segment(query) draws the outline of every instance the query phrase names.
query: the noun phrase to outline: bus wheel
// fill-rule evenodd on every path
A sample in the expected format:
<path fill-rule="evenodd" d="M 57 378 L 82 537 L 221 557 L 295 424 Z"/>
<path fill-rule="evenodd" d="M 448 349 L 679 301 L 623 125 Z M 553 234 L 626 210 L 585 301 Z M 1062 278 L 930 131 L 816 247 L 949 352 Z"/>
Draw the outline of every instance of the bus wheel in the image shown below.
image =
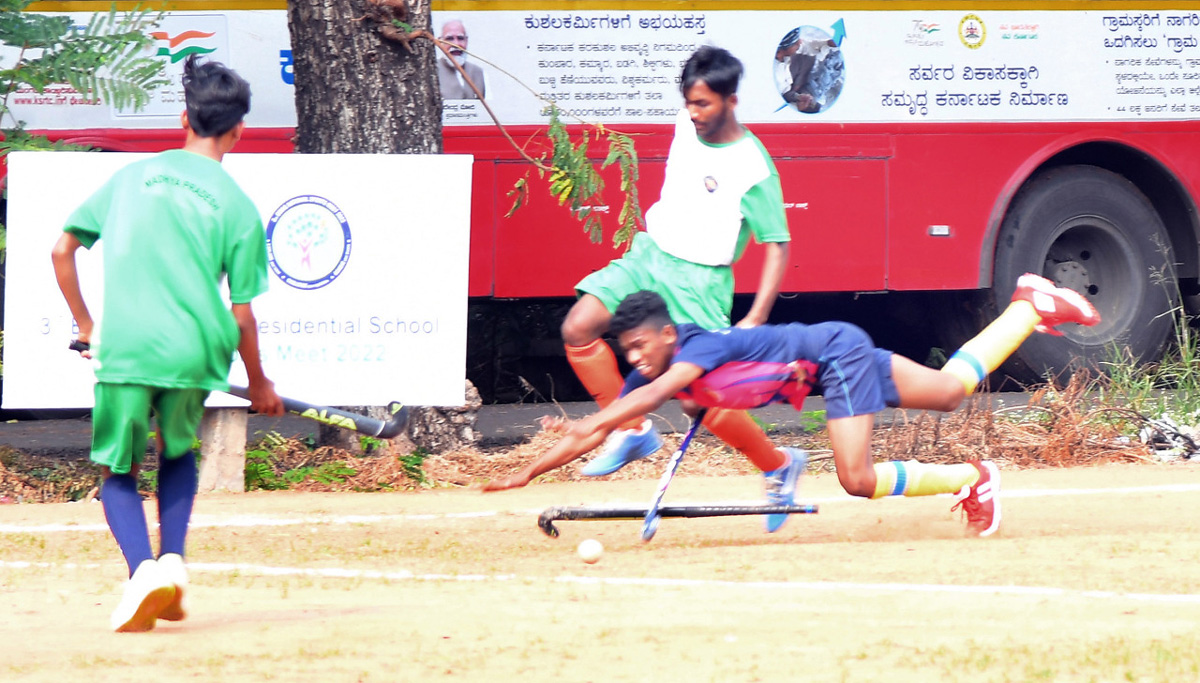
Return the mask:
<path fill-rule="evenodd" d="M 1141 362 L 1159 359 L 1172 330 L 1173 317 L 1169 314 L 1178 298 L 1169 240 L 1160 217 L 1146 197 L 1128 179 L 1100 167 L 1078 165 L 1053 168 L 1032 178 L 1019 192 L 1001 226 L 995 253 L 994 287 L 988 296 L 992 317 L 1007 307 L 1019 276 L 1030 271 L 1084 294 L 1098 310 L 1103 321 L 1092 328 L 1069 324 L 1061 326 L 1062 337 L 1035 333 L 1017 349 L 1004 369 L 1019 381 L 1035 381 L 1051 376 L 1065 380 L 1072 367 L 1103 368 L 1102 362 L 1113 359 L 1113 347 Z"/>

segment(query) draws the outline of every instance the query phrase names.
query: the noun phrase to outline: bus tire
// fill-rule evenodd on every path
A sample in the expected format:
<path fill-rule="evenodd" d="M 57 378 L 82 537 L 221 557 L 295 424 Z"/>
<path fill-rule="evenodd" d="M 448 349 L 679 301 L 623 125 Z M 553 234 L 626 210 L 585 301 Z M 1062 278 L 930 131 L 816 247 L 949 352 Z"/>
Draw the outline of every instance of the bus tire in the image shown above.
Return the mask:
<path fill-rule="evenodd" d="M 1051 377 L 1065 381 L 1070 370 L 1081 366 L 1102 370 L 1116 348 L 1138 362 L 1160 359 L 1173 328 L 1172 310 L 1178 299 L 1178 286 L 1174 276 L 1172 251 L 1165 227 L 1155 208 L 1134 184 L 1116 173 L 1094 166 L 1078 165 L 1053 168 L 1036 175 L 1019 191 L 1003 221 L 996 246 L 993 285 L 989 296 L 992 318 L 1009 304 L 1018 276 L 1030 271 L 1084 294 L 1098 310 L 1103 320 L 1095 326 L 1061 325 L 1062 337 L 1035 333 L 1020 346 L 1003 369 L 1018 381 L 1033 382 Z"/>

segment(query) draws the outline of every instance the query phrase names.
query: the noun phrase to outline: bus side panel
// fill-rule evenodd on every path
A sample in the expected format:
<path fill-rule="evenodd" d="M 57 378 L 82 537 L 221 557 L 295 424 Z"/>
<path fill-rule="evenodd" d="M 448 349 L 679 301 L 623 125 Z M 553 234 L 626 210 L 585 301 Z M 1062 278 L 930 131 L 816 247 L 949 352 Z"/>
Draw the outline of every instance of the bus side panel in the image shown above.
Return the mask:
<path fill-rule="evenodd" d="M 784 201 L 794 244 L 783 290 L 788 292 L 873 291 L 886 287 L 887 215 L 886 199 L 887 163 L 884 159 L 784 159 L 776 161 L 784 188 Z M 527 202 L 510 218 L 498 217 L 508 210 L 510 200 L 504 194 L 529 173 L 525 164 L 496 163 L 497 227 L 495 241 L 495 297 L 571 296 L 576 282 L 625 252 L 610 245 L 621 198 L 616 190 L 620 180 L 611 169 L 605 172 L 605 232 L 602 244 L 588 244 L 580 223 L 549 194 L 546 181 L 530 173 Z M 644 211 L 657 200 L 665 167 L 664 160 L 643 158 L 640 163 L 639 198 Z M 757 290 L 764 249 L 752 243 L 735 269 L 737 292 L 752 293 Z M 473 235 L 484 229 L 478 216 L 473 219 Z"/>
<path fill-rule="evenodd" d="M 891 171 L 892 190 L 890 196 L 892 228 L 888 258 L 888 288 L 892 290 L 924 290 L 975 289 L 979 283 L 980 254 L 991 249 L 984 241 L 993 208 L 1015 170 L 1046 142 L 1049 136 L 965 132 L 953 134 L 931 135 L 916 134 L 896 136 L 896 153 Z"/>
<path fill-rule="evenodd" d="M 887 162 L 883 159 L 775 159 L 780 174 L 786 213 L 792 238 L 790 264 L 781 289 L 786 292 L 876 291 L 886 286 L 885 262 L 888 240 L 887 207 Z M 735 267 L 736 291 L 748 293 L 756 291 L 761 270 L 763 249 L 752 244 Z"/>
<path fill-rule="evenodd" d="M 490 296 L 494 294 L 493 290 L 495 269 L 495 230 L 498 218 L 497 203 L 496 164 L 490 160 L 480 161 L 476 159 L 472 168 L 471 229 L 469 252 L 469 271 L 468 296 L 475 297 Z"/>

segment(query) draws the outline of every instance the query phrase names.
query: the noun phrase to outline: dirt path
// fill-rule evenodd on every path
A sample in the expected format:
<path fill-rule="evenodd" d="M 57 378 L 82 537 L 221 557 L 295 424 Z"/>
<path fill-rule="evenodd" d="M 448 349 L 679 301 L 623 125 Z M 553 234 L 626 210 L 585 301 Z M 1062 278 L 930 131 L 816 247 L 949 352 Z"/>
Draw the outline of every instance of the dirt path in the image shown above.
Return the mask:
<path fill-rule="evenodd" d="M 646 502 L 654 480 L 545 484 L 494 495 L 446 489 L 412 494 L 316 494 L 268 493 L 201 497 L 188 547 L 193 574 L 191 619 L 144 634 L 111 634 L 105 629 L 124 570 L 97 503 L 0 506 L 0 680 L 60 681 L 67 675 L 102 681 L 156 677 L 219 680 L 423 681 L 428 679 L 561 681 L 1194 680 L 1200 664 L 1200 466 L 1132 466 L 1005 472 L 1004 527 L 995 539 L 966 539 L 948 498 L 853 500 L 841 493 L 832 474 L 813 475 L 804 483 L 804 497 L 821 505 L 820 514 L 793 518 L 781 533 L 767 536 L 758 517 L 664 521 L 654 542 L 642 544 L 637 521 L 561 522 L 562 537 L 549 539 L 536 529 L 536 513 L 550 505 Z M 758 499 L 758 477 L 684 478 L 675 481 L 667 502 Z M 583 538 L 597 538 L 607 549 L 599 564 L 585 565 L 573 551 Z"/>

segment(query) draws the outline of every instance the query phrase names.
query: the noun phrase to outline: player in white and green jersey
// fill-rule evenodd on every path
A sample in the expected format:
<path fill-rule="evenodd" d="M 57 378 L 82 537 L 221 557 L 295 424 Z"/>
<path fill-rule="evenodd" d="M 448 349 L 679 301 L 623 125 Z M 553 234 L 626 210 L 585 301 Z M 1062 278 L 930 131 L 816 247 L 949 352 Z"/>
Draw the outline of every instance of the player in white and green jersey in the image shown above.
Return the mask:
<path fill-rule="evenodd" d="M 686 62 L 679 82 L 686 108 L 677 116 L 661 197 L 646 213 L 647 231 L 636 235 L 628 254 L 582 280 L 576 287 L 579 298 L 564 321 L 562 332 L 568 359 L 583 384 L 603 408 L 616 399 L 623 383 L 613 352 L 602 338 L 619 302 L 638 290 L 652 290 L 666 299 L 673 318 L 711 329 L 729 326 L 734 291 L 731 265 L 741 256 L 751 237 L 765 245 L 764 264 L 753 306 L 738 327 L 752 327 L 765 323 L 777 296 L 788 261 L 789 236 L 778 173 L 762 143 L 736 120 L 737 88 L 743 70 L 740 62 L 725 49 L 708 46 L 698 49 Z M 716 435 L 746 455 L 773 480 L 773 474 L 790 463 L 790 455 L 774 447 L 747 412 L 721 409 L 709 412 L 704 424 Z M 636 418 L 614 433 L 601 454 L 584 468 L 584 474 L 604 475 L 657 450 L 662 442 L 645 418 Z"/>
<path fill-rule="evenodd" d="M 196 458 L 191 449 L 209 391 L 228 389 L 227 377 L 235 349 L 240 353 L 247 370 L 253 410 L 280 416 L 283 404 L 261 367 L 252 299 L 267 290 L 265 236 L 257 209 L 219 163 L 240 139 L 250 102 L 249 84 L 221 64 L 187 60 L 183 80 L 187 109 L 180 118 L 187 135 L 184 146 L 126 166 L 72 213 L 52 253 L 57 280 L 78 325 L 80 348 L 97 360 L 91 459 L 102 467 L 101 499 L 109 526 L 128 563 L 130 579 L 111 621 L 116 631 L 147 631 L 160 619 L 179 620 L 187 616 L 181 599 L 188 580 L 182 557 L 197 484 Z M 158 493 L 160 552 L 157 560 L 152 550 L 136 476 L 147 447 L 151 413 L 155 419 L 159 448 Z M 102 240 L 104 273 L 103 317 L 98 335 L 93 335 L 93 320 L 81 293 L 75 259 L 79 247 L 89 248 Z M 231 305 L 224 303 L 220 285 L 227 276 Z"/>
<path fill-rule="evenodd" d="M 781 180 L 769 155 L 757 137 L 743 127 L 740 137 L 728 143 L 712 143 L 695 134 L 696 128 L 687 110 L 681 110 L 676 118 L 674 138 L 670 149 L 661 197 L 646 213 L 647 232 L 636 234 L 629 253 L 581 281 L 575 289 L 598 298 L 611 313 L 625 296 L 641 289 L 663 290 L 673 314 L 709 329 L 729 326 L 733 295 L 732 264 L 740 258 L 750 240 L 773 245 L 788 244 L 790 237 L 782 205 Z"/>

